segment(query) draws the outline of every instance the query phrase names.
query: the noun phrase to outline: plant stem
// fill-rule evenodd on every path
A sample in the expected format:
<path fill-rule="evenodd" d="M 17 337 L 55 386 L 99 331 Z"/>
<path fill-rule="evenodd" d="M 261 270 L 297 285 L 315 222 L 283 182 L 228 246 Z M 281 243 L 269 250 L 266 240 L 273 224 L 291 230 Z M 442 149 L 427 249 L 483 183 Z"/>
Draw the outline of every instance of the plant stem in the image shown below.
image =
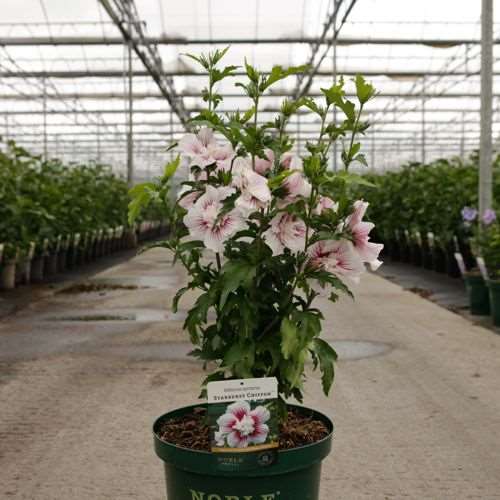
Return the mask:
<path fill-rule="evenodd" d="M 351 162 L 352 162 L 351 155 L 351 153 L 357 131 L 357 127 L 359 123 L 359 121 L 363 108 L 364 104 L 362 103 L 361 102 L 358 114 L 355 121 L 351 137 L 348 156 L 347 161 L 345 164 L 345 170 L 347 171 Z"/>

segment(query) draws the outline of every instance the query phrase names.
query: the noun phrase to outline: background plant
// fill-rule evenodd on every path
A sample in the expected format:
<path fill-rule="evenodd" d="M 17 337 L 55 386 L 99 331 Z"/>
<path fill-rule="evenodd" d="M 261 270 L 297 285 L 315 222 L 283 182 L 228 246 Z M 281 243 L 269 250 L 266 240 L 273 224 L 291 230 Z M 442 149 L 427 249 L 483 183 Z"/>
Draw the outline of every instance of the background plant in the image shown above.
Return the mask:
<path fill-rule="evenodd" d="M 458 158 L 436 160 L 428 164 L 414 162 L 404 165 L 398 172 L 372 173 L 364 176 L 377 188 L 360 186 L 358 194 L 369 202 L 368 217 L 377 224 L 377 233 L 385 240 L 393 239 L 396 231 L 402 233 L 404 229 L 425 233 L 431 231 L 437 236 L 439 241 L 448 242 L 455 235 L 466 238 L 467 232 L 462 223 L 461 211 L 464 206 L 477 206 L 478 158 L 476 152 L 464 161 Z M 494 161 L 494 199 L 500 199 L 500 158 Z"/>
<path fill-rule="evenodd" d="M 124 225 L 127 221 L 128 189 L 124 180 L 114 175 L 110 167 L 96 163 L 65 165 L 58 159 L 44 160 L 39 156 L 33 155 L 9 140 L 0 151 L 0 242 L 7 244 L 7 256 L 12 256 L 18 247 L 24 252 L 33 240 L 40 245 L 45 238 L 52 242 L 58 235 L 68 235 Z"/>

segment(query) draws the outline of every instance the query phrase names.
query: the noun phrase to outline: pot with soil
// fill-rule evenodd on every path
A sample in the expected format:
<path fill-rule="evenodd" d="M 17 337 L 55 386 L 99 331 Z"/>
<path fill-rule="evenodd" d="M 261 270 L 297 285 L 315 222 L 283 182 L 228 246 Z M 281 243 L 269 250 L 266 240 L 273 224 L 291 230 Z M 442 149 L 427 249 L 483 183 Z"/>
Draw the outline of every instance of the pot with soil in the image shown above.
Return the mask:
<path fill-rule="evenodd" d="M 433 265 L 432 250 L 429 244 L 427 237 L 423 237 L 422 240 L 422 266 L 426 269 L 432 269 Z"/>
<path fill-rule="evenodd" d="M 288 410 L 289 419 L 281 428 L 280 447 L 276 464 L 248 471 L 234 472 L 222 472 L 218 470 L 213 456 L 210 452 L 209 429 L 205 422 L 205 408 L 194 406 L 182 408 L 168 413 L 158 418 L 153 427 L 154 445 L 157 456 L 163 461 L 167 486 L 167 498 L 173 500 L 213 499 L 268 500 L 318 500 L 322 460 L 330 453 L 333 429 L 333 425 L 327 417 L 316 411 L 301 407 L 289 405 Z"/>
<path fill-rule="evenodd" d="M 407 232 L 406 236 L 410 246 L 410 257 L 411 263 L 417 266 L 421 266 L 422 262 L 421 239 L 420 234 L 417 230 L 416 232 Z"/>
<path fill-rule="evenodd" d="M 490 311 L 494 326 L 500 326 L 500 280 L 491 280 L 490 278 L 487 282 L 489 292 L 490 304 Z"/>
<path fill-rule="evenodd" d="M 10 290 L 15 288 L 16 282 L 16 273 L 17 253 L 12 257 L 8 257 L 4 255 L 1 263 L 0 264 L 0 289 L 6 290 Z"/>
<path fill-rule="evenodd" d="M 410 248 L 409 243 L 404 231 L 397 231 L 398 244 L 399 248 L 400 260 L 403 262 L 408 263 L 411 261 Z"/>
<path fill-rule="evenodd" d="M 69 241 L 70 238 L 71 237 L 67 236 L 62 238 L 61 243 L 58 254 L 58 263 L 57 267 L 59 272 L 63 272 L 67 270 L 67 259 L 68 255 Z"/>
<path fill-rule="evenodd" d="M 476 315 L 490 315 L 490 301 L 488 287 L 483 277 L 479 271 L 469 271 L 464 276 L 464 280 L 469 300 L 469 306 L 471 314 Z"/>
<path fill-rule="evenodd" d="M 457 278 L 461 277 L 461 273 L 455 258 L 455 252 L 459 250 L 457 249 L 453 243 L 448 242 L 445 247 L 446 271 L 449 277 Z"/>

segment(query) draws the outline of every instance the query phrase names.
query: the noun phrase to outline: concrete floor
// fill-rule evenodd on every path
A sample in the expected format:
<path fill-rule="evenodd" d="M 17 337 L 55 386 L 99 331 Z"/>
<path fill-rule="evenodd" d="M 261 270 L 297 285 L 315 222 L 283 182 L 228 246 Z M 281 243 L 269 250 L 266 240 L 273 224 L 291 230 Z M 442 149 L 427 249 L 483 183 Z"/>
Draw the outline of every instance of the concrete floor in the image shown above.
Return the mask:
<path fill-rule="evenodd" d="M 198 363 L 184 357 L 188 346 L 181 325 L 189 300 L 182 302 L 182 310 L 174 316 L 167 311 L 172 297 L 185 276 L 169 264 L 169 253 L 156 249 L 93 276 L 98 283 L 137 285 L 138 289 L 75 294 L 54 293 L 64 285 L 37 292 L 37 300 L 18 308 L 0 322 L 0 499 L 75 500 L 127 499 L 158 500 L 164 498 L 163 470 L 153 452 L 150 427 L 154 418 L 167 410 L 193 402 L 203 373 Z M 325 305 L 325 337 L 338 347 L 341 355 L 332 398 L 323 398 L 317 374 L 312 376 L 307 387 L 306 403 L 331 415 L 336 425 L 333 454 L 324 462 L 322 500 L 391 499 L 500 499 L 500 336 L 378 276 L 366 275 L 358 288 L 356 302 L 344 298 L 337 306 Z M 10 296 L 1 295 L 5 304 Z"/>

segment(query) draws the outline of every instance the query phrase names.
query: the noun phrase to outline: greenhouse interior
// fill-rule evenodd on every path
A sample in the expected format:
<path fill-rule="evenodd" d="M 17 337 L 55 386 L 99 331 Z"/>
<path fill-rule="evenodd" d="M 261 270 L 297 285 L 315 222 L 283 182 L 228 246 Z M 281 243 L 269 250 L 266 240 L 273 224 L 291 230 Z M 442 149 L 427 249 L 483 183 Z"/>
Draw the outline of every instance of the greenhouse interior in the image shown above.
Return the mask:
<path fill-rule="evenodd" d="M 172 500 L 455 500 L 500 498 L 500 214 L 500 39 L 500 3 L 492 1 L 302 0 L 78 0 L 3 0 L 0 24 L 0 499 L 35 500 L 167 499 Z"/>

